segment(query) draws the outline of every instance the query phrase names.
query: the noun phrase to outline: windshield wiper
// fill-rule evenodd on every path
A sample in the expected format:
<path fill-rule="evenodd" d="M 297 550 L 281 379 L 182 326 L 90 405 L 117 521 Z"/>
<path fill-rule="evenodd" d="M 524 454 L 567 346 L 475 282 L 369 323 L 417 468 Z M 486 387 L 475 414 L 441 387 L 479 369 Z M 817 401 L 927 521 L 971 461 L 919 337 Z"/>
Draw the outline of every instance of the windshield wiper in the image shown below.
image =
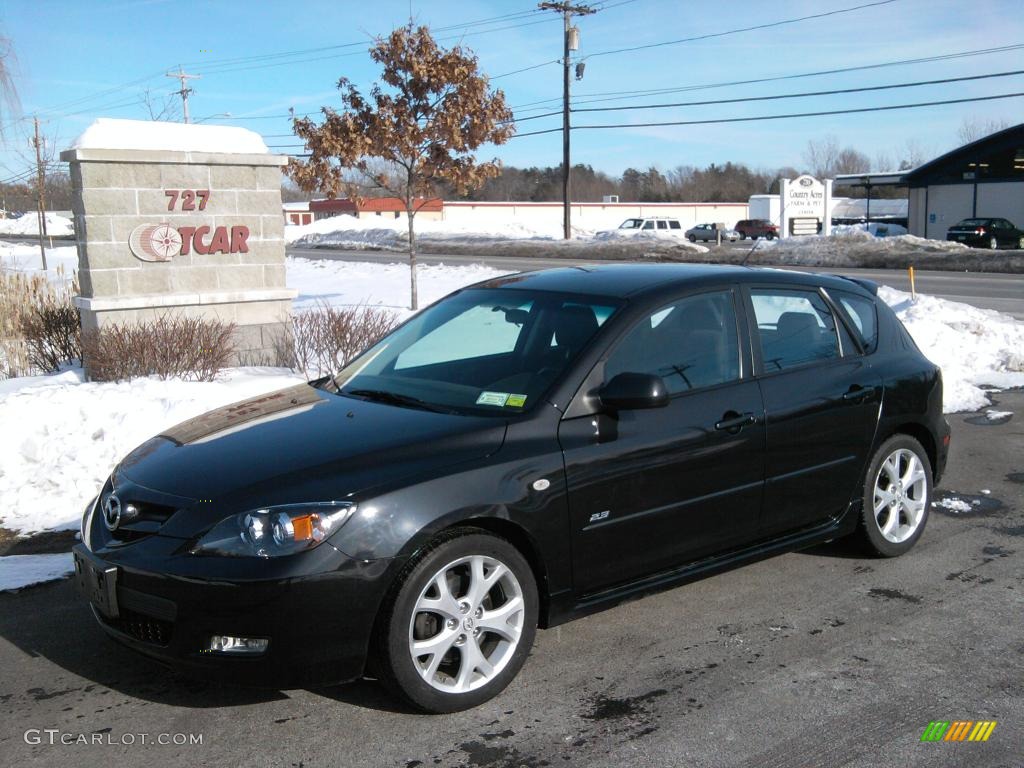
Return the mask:
<path fill-rule="evenodd" d="M 437 406 L 415 397 L 383 390 L 365 389 L 346 390 L 341 393 L 361 397 L 369 400 L 442 413 L 454 413 L 455 411 Z"/>

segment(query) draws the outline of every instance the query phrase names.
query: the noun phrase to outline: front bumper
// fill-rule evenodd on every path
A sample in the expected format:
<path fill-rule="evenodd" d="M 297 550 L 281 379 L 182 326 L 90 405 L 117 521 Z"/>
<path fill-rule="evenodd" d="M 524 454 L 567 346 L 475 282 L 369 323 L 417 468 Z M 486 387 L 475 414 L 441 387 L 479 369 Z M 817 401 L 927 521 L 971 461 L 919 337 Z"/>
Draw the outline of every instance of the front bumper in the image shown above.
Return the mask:
<path fill-rule="evenodd" d="M 102 589 L 113 596 L 108 601 L 92 592 L 86 595 L 102 628 L 115 639 L 139 652 L 177 668 L 228 681 L 264 687 L 312 687 L 354 680 L 364 673 L 374 621 L 396 561 L 388 560 L 364 561 L 348 557 L 327 543 L 308 552 L 281 559 L 198 557 L 182 551 L 183 541 L 154 535 L 126 546 L 102 549 L 94 553 L 81 544 L 75 548 L 78 561 L 86 561 L 106 576 Z M 265 653 L 250 656 L 209 652 L 210 639 L 214 634 L 270 639 Z"/>

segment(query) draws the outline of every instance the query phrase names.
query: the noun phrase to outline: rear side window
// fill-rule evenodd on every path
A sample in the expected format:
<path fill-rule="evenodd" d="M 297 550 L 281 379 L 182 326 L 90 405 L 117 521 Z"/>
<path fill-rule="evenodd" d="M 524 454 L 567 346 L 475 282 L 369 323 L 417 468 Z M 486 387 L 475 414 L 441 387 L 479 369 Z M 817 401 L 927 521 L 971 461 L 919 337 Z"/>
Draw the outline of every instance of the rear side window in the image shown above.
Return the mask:
<path fill-rule="evenodd" d="M 681 227 L 680 222 L 674 220 L 669 222 L 669 228 L 672 229 L 677 229 L 675 230 L 681 229 Z"/>
<path fill-rule="evenodd" d="M 863 345 L 869 354 L 876 349 L 878 340 L 877 311 L 874 301 L 861 296 L 840 291 L 830 291 L 830 295 L 842 308 L 852 322 Z"/>
<path fill-rule="evenodd" d="M 779 289 L 753 289 L 750 294 L 757 324 L 765 373 L 770 373 L 838 357 L 839 348 L 834 317 L 823 299 L 816 292 Z"/>
<path fill-rule="evenodd" d="M 643 224 L 642 229 L 646 230 L 650 230 L 655 228 L 655 225 L 653 221 L 647 221 Z"/>
<path fill-rule="evenodd" d="M 669 224 L 665 221 L 658 221 L 657 224 L 657 228 L 660 229 L 667 229 Z"/>

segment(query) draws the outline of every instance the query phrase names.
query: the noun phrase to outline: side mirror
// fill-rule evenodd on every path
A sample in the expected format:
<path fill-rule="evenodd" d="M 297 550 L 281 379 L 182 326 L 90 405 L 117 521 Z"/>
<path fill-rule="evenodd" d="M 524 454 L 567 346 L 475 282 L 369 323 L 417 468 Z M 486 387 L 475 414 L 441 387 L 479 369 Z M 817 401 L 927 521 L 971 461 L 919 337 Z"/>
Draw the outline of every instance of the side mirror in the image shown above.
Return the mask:
<path fill-rule="evenodd" d="M 652 374 L 623 372 L 615 376 L 601 388 L 598 394 L 601 404 L 611 410 L 632 410 L 665 407 L 669 402 L 669 393 L 663 380 L 658 376 Z"/>

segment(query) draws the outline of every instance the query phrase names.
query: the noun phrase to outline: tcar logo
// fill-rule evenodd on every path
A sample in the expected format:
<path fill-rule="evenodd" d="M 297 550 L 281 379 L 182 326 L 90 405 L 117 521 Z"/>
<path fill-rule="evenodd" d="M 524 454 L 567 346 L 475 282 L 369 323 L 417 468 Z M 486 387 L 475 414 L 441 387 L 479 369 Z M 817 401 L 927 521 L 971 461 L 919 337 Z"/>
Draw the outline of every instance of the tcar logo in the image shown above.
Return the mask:
<path fill-rule="evenodd" d="M 180 253 L 182 245 L 182 238 L 178 231 L 173 228 L 167 223 L 146 224 L 136 227 L 129 236 L 129 246 L 133 254 L 141 260 L 151 262 L 167 262 Z"/>

